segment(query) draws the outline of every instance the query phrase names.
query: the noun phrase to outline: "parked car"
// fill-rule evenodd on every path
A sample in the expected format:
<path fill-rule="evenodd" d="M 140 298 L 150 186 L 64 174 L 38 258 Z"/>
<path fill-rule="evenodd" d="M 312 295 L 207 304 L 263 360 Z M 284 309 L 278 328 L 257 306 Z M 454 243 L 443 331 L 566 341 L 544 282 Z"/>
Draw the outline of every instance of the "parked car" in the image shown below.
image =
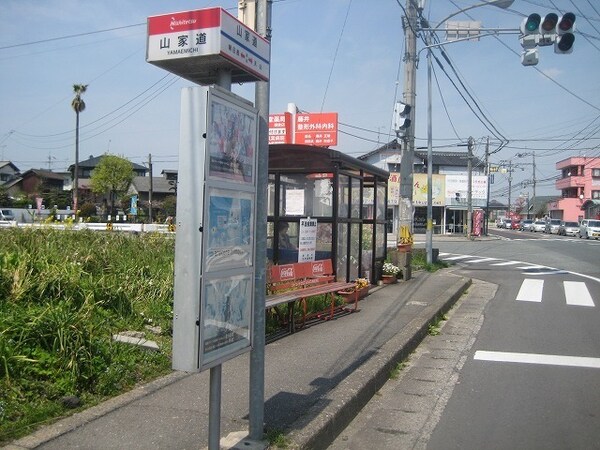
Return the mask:
<path fill-rule="evenodd" d="M 0 209 L 0 220 L 5 221 L 14 221 L 15 219 L 15 217 L 12 210 L 8 209 Z"/>
<path fill-rule="evenodd" d="M 549 219 L 546 223 L 544 232 L 547 233 L 553 234 L 557 234 L 558 233 L 558 229 L 561 223 L 561 219 Z"/>
<path fill-rule="evenodd" d="M 544 232 L 546 226 L 546 222 L 542 220 L 537 220 L 530 226 L 529 230 L 532 232 Z"/>
<path fill-rule="evenodd" d="M 534 221 L 531 219 L 524 219 L 520 221 L 519 226 L 519 230 L 524 231 L 528 231 Z"/>
<path fill-rule="evenodd" d="M 597 239 L 600 237 L 600 220 L 588 219 L 583 219 L 580 224 L 579 229 L 579 237 L 588 239 L 592 238 Z"/>
<path fill-rule="evenodd" d="M 505 217 L 500 217 L 502 218 L 498 218 L 496 222 L 497 228 L 507 228 L 507 226 L 506 225 L 509 220 L 509 219 Z"/>
<path fill-rule="evenodd" d="M 578 222 L 568 221 L 562 221 L 560 227 L 559 225 L 558 233 L 559 235 L 570 236 L 576 236 L 579 232 L 579 224 Z"/>
<path fill-rule="evenodd" d="M 520 228 L 520 220 L 516 219 L 514 219 L 509 222 L 507 222 L 507 225 L 506 225 L 508 229 L 517 230 L 521 229 Z"/>

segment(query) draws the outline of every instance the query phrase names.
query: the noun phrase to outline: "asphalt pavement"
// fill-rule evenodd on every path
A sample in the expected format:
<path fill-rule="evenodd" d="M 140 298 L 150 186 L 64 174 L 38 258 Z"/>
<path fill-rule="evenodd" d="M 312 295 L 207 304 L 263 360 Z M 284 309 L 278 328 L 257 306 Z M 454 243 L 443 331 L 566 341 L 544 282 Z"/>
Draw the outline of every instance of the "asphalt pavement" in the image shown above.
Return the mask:
<path fill-rule="evenodd" d="M 338 314 L 334 320 L 313 322 L 300 331 L 271 342 L 265 348 L 265 429 L 284 433 L 289 447 L 311 449 L 327 448 L 387 381 L 393 368 L 410 354 L 428 334 L 429 324 L 453 305 L 471 284 L 471 280 L 454 274 L 447 269 L 432 273 L 422 271 L 414 272 L 411 280 L 372 288 L 369 295 L 359 303 L 360 312 Z M 209 372 L 193 373 L 176 372 L 45 427 L 8 445 L 6 449 L 150 449 L 191 449 L 206 448 L 208 443 L 209 391 Z M 222 445 L 226 448 L 264 448 L 263 443 L 238 440 L 247 435 L 249 392 L 249 353 L 222 364 L 221 424 Z"/>

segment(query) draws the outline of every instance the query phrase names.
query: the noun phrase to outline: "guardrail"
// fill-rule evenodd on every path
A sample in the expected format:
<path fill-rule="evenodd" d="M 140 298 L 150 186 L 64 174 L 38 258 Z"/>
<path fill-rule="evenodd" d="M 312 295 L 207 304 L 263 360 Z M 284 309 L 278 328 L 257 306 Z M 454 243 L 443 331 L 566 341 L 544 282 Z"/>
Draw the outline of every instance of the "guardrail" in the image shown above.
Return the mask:
<path fill-rule="evenodd" d="M 83 223 L 85 222 L 71 224 L 59 223 L 19 223 L 15 221 L 0 221 L 0 228 L 20 227 L 21 228 L 48 228 L 64 230 L 73 230 L 77 231 L 81 230 L 104 231 L 139 233 L 155 232 L 158 233 L 175 233 L 174 225 L 162 224 L 145 224 L 123 223 Z"/>

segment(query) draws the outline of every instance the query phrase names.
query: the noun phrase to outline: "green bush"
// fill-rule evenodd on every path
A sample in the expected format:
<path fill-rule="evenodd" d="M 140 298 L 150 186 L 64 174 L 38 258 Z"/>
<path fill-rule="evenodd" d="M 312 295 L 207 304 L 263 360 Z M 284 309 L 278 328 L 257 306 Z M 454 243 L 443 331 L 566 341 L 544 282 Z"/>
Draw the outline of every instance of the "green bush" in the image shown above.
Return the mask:
<path fill-rule="evenodd" d="M 168 236 L 147 234 L 134 236 L 124 234 L 84 231 L 40 230 L 13 228 L 0 230 L 0 444 L 31 431 L 32 427 L 69 412 L 60 400 L 64 396 L 77 395 L 86 407 L 131 388 L 137 383 L 154 378 L 170 370 L 173 288 L 174 240 Z M 162 327 L 163 334 L 150 337 L 159 343 L 160 352 L 150 353 L 140 349 L 113 342 L 112 335 L 125 330 L 143 331 L 148 324 Z"/>

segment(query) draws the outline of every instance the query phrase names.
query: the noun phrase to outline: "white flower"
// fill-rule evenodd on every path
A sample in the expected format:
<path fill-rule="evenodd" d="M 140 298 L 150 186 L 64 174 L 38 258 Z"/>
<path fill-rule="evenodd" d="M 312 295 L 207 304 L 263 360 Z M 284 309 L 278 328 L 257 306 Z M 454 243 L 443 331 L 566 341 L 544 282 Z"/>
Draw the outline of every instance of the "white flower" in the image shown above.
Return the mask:
<path fill-rule="evenodd" d="M 400 272 L 400 268 L 389 262 L 385 262 L 382 269 L 383 270 L 383 274 L 388 275 L 398 275 Z"/>

